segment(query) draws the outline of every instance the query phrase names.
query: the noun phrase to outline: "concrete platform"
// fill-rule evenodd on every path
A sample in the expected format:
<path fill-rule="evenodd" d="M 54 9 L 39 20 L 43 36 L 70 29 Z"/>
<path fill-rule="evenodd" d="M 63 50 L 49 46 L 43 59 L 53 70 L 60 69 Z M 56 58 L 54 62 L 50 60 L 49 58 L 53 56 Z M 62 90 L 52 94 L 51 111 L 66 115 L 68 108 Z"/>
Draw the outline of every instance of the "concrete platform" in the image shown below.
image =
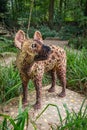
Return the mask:
<path fill-rule="evenodd" d="M 84 98 L 85 98 L 84 96 L 73 91 L 67 89 L 66 92 L 66 97 L 62 98 L 58 97 L 57 94 L 61 91 L 61 87 L 60 86 L 56 86 L 56 92 L 52 93 L 48 93 L 47 89 L 51 86 L 50 85 L 46 87 L 43 87 L 42 98 L 42 108 L 40 110 L 34 111 L 32 108 L 29 112 L 29 114 L 32 120 L 35 120 L 36 118 L 48 104 L 52 104 L 57 105 L 60 111 L 62 118 L 63 120 L 66 116 L 65 109 L 63 105 L 64 104 L 66 104 L 69 110 L 72 111 L 73 108 L 77 113 L 80 108 Z M 50 126 L 54 124 L 54 125 L 59 123 L 59 117 L 58 112 L 56 108 L 57 107 L 51 106 L 50 105 L 47 109 L 40 117 L 36 122 L 36 123 L 38 130 L 51 130 L 50 127 Z M 16 99 L 12 101 L 9 105 L 5 106 L 4 110 L 5 114 L 9 114 L 14 117 L 17 115 L 18 111 L 18 100 L 19 100 L 17 97 Z M 31 93 L 30 91 L 28 97 L 29 105 L 33 105 L 35 102 L 35 91 L 32 91 Z M 28 129 L 29 130 L 34 130 L 34 129 L 31 123 L 30 122 Z M 86 101 L 84 106 L 86 105 L 87 103 L 87 101 Z M 83 106 L 83 110 L 84 108 Z M 1 114 L 1 110 L 0 112 Z"/>

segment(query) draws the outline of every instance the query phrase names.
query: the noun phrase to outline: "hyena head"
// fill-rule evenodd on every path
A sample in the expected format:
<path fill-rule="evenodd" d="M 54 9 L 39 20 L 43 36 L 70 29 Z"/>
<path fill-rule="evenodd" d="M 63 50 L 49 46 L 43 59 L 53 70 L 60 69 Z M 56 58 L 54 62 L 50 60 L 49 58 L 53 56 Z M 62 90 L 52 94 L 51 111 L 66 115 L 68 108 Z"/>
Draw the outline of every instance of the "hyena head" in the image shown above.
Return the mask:
<path fill-rule="evenodd" d="M 34 34 L 34 38 L 32 39 L 26 37 L 24 32 L 21 30 L 20 30 L 16 33 L 15 38 L 15 46 L 21 50 L 21 52 L 27 53 L 29 55 L 33 57 L 31 58 L 35 58 L 33 59 L 37 61 L 42 60 L 46 60 L 48 57 L 51 51 L 50 47 L 43 44 L 43 41 L 41 33 L 38 31 L 37 30 Z"/>

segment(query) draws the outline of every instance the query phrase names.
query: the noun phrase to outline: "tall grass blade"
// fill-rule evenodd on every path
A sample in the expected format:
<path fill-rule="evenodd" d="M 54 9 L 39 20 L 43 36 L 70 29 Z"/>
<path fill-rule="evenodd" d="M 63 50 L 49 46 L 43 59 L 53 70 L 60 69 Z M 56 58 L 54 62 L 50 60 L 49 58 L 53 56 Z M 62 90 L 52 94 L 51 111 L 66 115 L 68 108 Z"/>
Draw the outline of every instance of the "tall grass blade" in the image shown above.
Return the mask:
<path fill-rule="evenodd" d="M 38 119 L 38 117 L 39 119 L 41 115 L 46 111 L 49 106 L 53 106 L 56 107 L 58 114 L 61 124 L 62 126 L 62 120 L 63 122 L 62 117 L 59 110 L 58 106 L 53 104 L 48 104 L 37 117 L 36 116 L 35 123 Z"/>
<path fill-rule="evenodd" d="M 83 101 L 79 111 L 79 112 L 80 117 L 82 115 L 82 111 L 84 104 L 87 99 L 87 96 Z"/>
<path fill-rule="evenodd" d="M 18 109 L 18 113 L 21 114 L 23 112 L 22 107 L 22 97 L 20 95 L 19 105 Z"/>
<path fill-rule="evenodd" d="M 8 90 L 6 94 L 5 93 L 5 97 L 9 94 L 14 90 L 17 88 L 18 88 L 18 85 L 20 89 L 21 85 L 20 87 L 21 83 L 21 80 L 20 82 Z"/>
<path fill-rule="evenodd" d="M 10 122 L 10 123 L 14 128 L 14 130 L 20 130 L 16 124 L 15 123 L 14 119 L 13 119 L 9 116 L 4 114 L 0 114 L 0 116 L 4 118 L 4 119 L 8 119 Z"/>

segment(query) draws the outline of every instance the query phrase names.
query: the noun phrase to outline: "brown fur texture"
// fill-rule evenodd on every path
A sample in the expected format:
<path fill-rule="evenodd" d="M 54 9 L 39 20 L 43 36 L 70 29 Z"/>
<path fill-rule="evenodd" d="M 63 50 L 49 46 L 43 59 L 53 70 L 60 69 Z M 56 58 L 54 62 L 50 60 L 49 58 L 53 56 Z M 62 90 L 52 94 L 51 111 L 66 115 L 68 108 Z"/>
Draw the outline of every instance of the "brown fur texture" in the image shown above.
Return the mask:
<path fill-rule="evenodd" d="M 62 48 L 54 46 L 55 45 L 50 45 L 51 51 L 48 58 L 47 59 L 38 61 L 39 60 L 34 60 L 37 51 L 34 49 L 33 52 L 31 48 L 30 50 L 31 44 L 32 44 L 37 41 L 33 41 L 32 39 L 28 40 L 27 39 L 20 43 L 24 44 L 22 46 L 22 48 L 18 56 L 17 57 L 17 66 L 19 70 L 22 81 L 23 91 L 23 103 L 26 104 L 27 100 L 27 94 L 28 90 L 27 89 L 27 85 L 30 79 L 32 79 L 34 81 L 36 92 L 36 102 L 34 106 L 35 109 L 37 109 L 41 108 L 41 104 L 42 90 L 42 82 L 43 74 L 50 71 L 52 79 L 52 84 L 48 92 L 54 92 L 55 90 L 56 78 L 56 74 L 60 81 L 62 88 L 62 90 L 60 94 L 59 95 L 60 97 L 64 97 L 66 95 L 65 91 L 66 87 L 66 52 Z M 37 31 L 35 32 L 34 37 L 34 39 L 40 41 L 42 44 L 38 45 L 39 47 L 38 51 L 39 49 L 38 55 L 40 51 L 41 53 L 41 45 L 42 47 L 43 42 L 42 38 L 41 33 Z M 15 41 L 16 47 L 18 43 L 17 40 L 20 42 L 21 41 L 20 38 L 17 38 L 18 32 L 15 37 Z M 43 57 L 43 55 L 40 56 Z M 38 32 L 38 35 L 37 34 L 37 33 Z M 39 35 L 39 38 L 38 36 Z M 23 41 L 23 38 L 22 39 Z"/>

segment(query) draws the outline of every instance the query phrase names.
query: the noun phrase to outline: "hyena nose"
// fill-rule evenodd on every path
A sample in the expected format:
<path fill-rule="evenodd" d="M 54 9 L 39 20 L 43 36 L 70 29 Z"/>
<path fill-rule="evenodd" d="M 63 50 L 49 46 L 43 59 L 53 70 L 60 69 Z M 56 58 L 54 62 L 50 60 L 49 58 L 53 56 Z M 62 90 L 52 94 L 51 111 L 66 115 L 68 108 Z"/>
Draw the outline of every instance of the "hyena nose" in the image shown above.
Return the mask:
<path fill-rule="evenodd" d="M 42 44 L 42 48 L 41 51 L 37 54 L 39 55 L 35 56 L 34 60 L 36 61 L 47 60 L 51 52 L 51 48 L 49 46 L 43 45 Z"/>
<path fill-rule="evenodd" d="M 51 48 L 49 46 L 43 45 L 42 49 L 43 47 L 43 53 L 45 54 L 49 54 L 51 52 Z"/>

